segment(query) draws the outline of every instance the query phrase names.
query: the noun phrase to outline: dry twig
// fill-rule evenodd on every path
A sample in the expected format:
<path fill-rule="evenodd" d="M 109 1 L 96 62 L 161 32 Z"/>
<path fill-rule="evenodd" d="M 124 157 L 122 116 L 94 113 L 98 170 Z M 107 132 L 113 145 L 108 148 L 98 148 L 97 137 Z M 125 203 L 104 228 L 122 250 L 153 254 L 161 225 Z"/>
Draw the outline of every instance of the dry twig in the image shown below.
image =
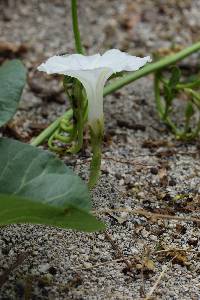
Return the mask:
<path fill-rule="evenodd" d="M 126 265 L 128 269 L 131 269 L 132 267 L 132 265 L 130 261 L 126 259 L 122 251 L 117 244 L 112 238 L 111 235 L 106 232 L 104 233 L 106 238 L 111 244 L 113 248 L 116 252 L 116 256 L 122 259 Z"/>
<path fill-rule="evenodd" d="M 114 209 L 104 209 L 94 210 L 93 213 L 96 214 L 103 214 L 116 212 L 115 213 L 125 212 L 131 214 L 138 214 L 148 218 L 155 219 L 165 219 L 181 221 L 188 222 L 195 222 L 200 223 L 200 219 L 193 217 L 185 217 L 174 215 L 160 214 L 156 213 L 152 213 L 143 209 L 139 209 L 123 208 L 118 208 Z"/>
<path fill-rule="evenodd" d="M 0 287 L 1 287 L 5 284 L 9 277 L 12 272 L 24 263 L 24 262 L 31 254 L 31 253 L 29 250 L 28 252 L 20 253 L 17 257 L 16 259 L 7 270 L 5 270 L 3 274 L 0 277 Z"/>

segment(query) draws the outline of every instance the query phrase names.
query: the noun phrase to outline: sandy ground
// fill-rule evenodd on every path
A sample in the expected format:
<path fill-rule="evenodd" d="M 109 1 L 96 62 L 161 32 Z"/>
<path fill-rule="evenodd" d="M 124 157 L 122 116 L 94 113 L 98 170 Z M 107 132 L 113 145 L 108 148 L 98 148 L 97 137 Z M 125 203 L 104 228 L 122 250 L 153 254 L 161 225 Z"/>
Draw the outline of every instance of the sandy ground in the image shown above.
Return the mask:
<path fill-rule="evenodd" d="M 188 220 L 200 217 L 200 145 L 199 140 L 189 143 L 178 142 L 158 119 L 154 102 L 152 77 L 148 76 L 105 98 L 105 110 L 106 132 L 103 150 L 102 175 L 100 182 L 93 192 L 93 206 L 97 216 L 107 223 L 107 232 L 88 234 L 40 226 L 24 225 L 14 225 L 1 229 L 0 242 L 0 299 L 146 299 L 169 299 L 200 300 L 200 223 Z M 13 121 L 10 130 L 3 131 L 5 135 L 13 136 L 28 141 L 65 110 L 66 102 L 58 77 L 48 77 L 36 71 L 36 66 L 46 58 L 54 54 L 73 53 L 74 49 L 71 26 L 69 1 L 54 0 L 48 1 L 20 1 L 0 1 L 0 45 L 6 41 L 16 45 L 22 43 L 25 49 L 14 54 L 10 51 L 9 57 L 21 57 L 29 70 L 29 80 L 22 99 L 20 109 Z M 108 1 L 98 0 L 94 1 L 82 0 L 80 6 L 81 33 L 84 38 L 84 45 L 89 53 L 102 52 L 106 49 L 116 47 L 135 55 L 148 55 L 161 48 L 166 48 L 174 44 L 184 47 L 197 40 L 200 27 L 200 1 L 176 1 L 112 0 Z M 87 178 L 89 152 L 86 148 L 79 156 L 65 159 L 83 179 Z M 118 213 L 105 212 L 108 208 L 143 209 L 152 213 L 166 214 L 172 217 L 182 216 L 184 220 L 146 217 L 135 213 L 129 214 L 125 211 Z M 184 63 L 189 70 L 198 63 L 199 56 L 195 55 Z M 1 49 L 0 56 L 4 58 L 5 53 Z"/>

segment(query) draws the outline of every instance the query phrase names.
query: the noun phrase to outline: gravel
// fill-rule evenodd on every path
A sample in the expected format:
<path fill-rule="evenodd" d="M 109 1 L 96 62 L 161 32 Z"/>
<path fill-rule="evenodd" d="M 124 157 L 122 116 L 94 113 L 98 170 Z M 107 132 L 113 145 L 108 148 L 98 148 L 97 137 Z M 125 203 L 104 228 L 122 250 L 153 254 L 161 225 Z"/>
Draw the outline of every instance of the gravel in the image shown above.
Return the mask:
<path fill-rule="evenodd" d="M 200 299 L 200 230 L 199 223 L 174 220 L 148 218 L 137 214 L 129 214 L 125 211 L 121 212 L 104 213 L 97 212 L 97 216 L 107 223 L 107 233 L 85 233 L 36 225 L 14 225 L 1 228 L 0 241 L 0 299 L 96 299 L 145 299 L 148 295 L 165 266 L 168 267 L 154 291 L 151 299 L 196 300 Z M 103 150 L 102 175 L 98 185 L 92 192 L 94 211 L 120 208 L 135 209 L 142 208 L 154 213 L 200 218 L 200 178 L 199 141 L 184 143 L 177 141 L 159 120 L 156 113 L 153 95 L 153 81 L 150 75 L 105 98 L 105 112 L 106 132 Z M 23 140 L 27 141 L 38 131 L 66 109 L 66 105 L 58 78 L 46 77 L 35 70 L 39 63 L 51 55 L 74 51 L 73 39 L 71 30 L 70 9 L 69 1 L 53 0 L 55 1 L 9 1 L 11 7 L 7 7 L 5 2 L 0 2 L 0 8 L 3 12 L 0 21 L 0 42 L 23 43 L 28 44 L 28 51 L 21 56 L 29 71 L 29 80 L 22 99 L 19 111 L 13 121 L 15 128 Z M 158 1 L 128 0 L 122 1 L 82 0 L 80 4 L 80 14 L 81 32 L 84 37 L 84 44 L 89 53 L 101 52 L 110 47 L 116 47 L 140 55 L 152 54 L 156 49 L 168 47 L 175 43 L 182 47 L 198 40 L 198 34 L 200 26 L 199 9 L 199 1 Z M 89 164 L 87 158 L 79 156 L 65 159 L 83 179 L 87 178 Z M 193 56 L 191 61 L 197 62 L 197 56 Z M 132 265 L 128 269 L 127 260 Z M 176 250 L 185 248 L 185 252 Z"/>

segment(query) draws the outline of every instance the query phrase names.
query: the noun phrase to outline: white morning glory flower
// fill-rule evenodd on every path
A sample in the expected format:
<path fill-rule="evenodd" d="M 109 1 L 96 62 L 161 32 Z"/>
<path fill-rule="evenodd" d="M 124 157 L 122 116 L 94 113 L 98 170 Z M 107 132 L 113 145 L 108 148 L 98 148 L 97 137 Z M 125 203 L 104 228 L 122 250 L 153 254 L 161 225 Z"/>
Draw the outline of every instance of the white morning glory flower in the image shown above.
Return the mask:
<path fill-rule="evenodd" d="M 107 80 L 112 74 L 123 71 L 133 71 L 137 70 L 151 60 L 149 56 L 142 58 L 130 55 L 120 51 L 116 49 L 112 49 L 107 51 L 102 55 L 98 54 L 90 56 L 85 56 L 80 54 L 76 54 L 60 56 L 54 56 L 48 59 L 45 63 L 41 64 L 38 68 L 39 71 L 43 71 L 49 74 L 55 74 L 53 73 L 61 74 L 69 76 L 76 78 L 81 82 L 84 87 L 86 91 L 88 102 L 88 122 L 95 132 L 96 125 L 98 127 L 99 122 L 103 125 L 103 92 L 104 86 Z"/>

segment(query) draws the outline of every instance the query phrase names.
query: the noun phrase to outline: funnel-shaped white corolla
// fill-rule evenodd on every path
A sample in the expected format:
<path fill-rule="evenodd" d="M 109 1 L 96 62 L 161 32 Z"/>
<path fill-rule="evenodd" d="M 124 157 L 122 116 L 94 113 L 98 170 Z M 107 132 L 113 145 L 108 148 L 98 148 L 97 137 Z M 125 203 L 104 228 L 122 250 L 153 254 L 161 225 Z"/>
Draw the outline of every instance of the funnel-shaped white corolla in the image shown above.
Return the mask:
<path fill-rule="evenodd" d="M 85 56 L 80 54 L 76 54 L 60 56 L 54 56 L 48 59 L 45 63 L 41 64 L 38 68 L 39 71 L 43 71 L 49 74 L 55 74 L 53 73 L 61 74 L 73 77 L 78 79 L 82 84 L 85 88 L 88 100 L 88 122 L 91 127 L 95 132 L 97 128 L 99 123 L 103 125 L 103 89 L 106 82 L 109 77 L 114 73 L 125 71 L 133 71 L 137 70 L 151 60 L 149 56 L 143 58 L 132 56 L 121 51 L 116 49 L 111 49 L 113 50 L 109 50 L 102 55 L 98 54 L 90 56 Z"/>

